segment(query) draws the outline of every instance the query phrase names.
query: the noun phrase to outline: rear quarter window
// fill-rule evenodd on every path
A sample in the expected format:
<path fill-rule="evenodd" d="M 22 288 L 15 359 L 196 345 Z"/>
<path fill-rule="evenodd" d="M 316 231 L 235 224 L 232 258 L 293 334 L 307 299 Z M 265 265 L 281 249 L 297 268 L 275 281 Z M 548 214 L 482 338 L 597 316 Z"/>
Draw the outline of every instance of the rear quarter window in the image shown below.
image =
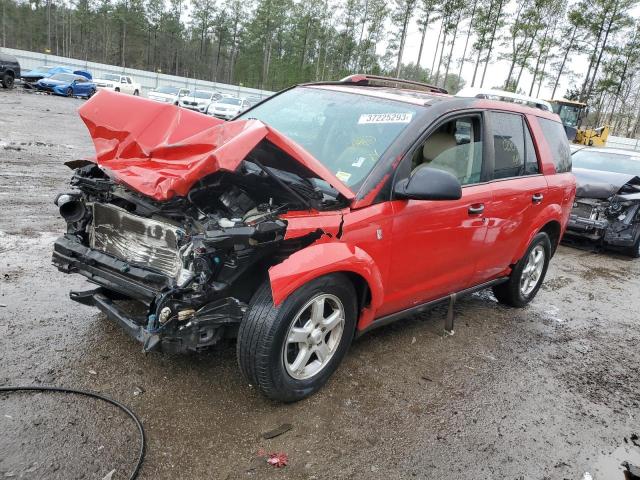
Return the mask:
<path fill-rule="evenodd" d="M 552 161 L 555 165 L 556 173 L 561 173 L 570 172 L 572 168 L 572 163 L 570 147 L 568 141 L 563 125 L 558 122 L 538 117 L 538 121 L 541 127 L 544 136 L 550 148 L 552 155 Z"/>

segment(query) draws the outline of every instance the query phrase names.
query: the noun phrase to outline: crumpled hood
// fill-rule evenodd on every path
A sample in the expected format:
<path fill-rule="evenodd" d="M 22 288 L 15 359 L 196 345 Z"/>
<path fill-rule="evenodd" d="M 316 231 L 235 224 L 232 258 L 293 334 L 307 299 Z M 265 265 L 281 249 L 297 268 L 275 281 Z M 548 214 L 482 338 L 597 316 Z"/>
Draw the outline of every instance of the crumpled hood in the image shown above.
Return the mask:
<path fill-rule="evenodd" d="M 242 120 L 227 122 L 168 104 L 159 103 L 133 96 L 124 96 L 108 91 L 101 91 L 79 108 L 79 113 L 88 128 L 96 150 L 96 162 L 117 181 L 145 195 L 160 201 L 169 199 L 175 196 L 185 196 L 194 184 L 200 179 L 219 170 L 235 171 L 250 152 L 263 140 L 270 142 L 302 165 L 314 176 L 327 182 L 348 200 L 354 199 L 354 194 L 314 157 L 297 144 L 275 130 L 257 120 Z"/>
<path fill-rule="evenodd" d="M 577 168 L 573 168 L 572 172 L 575 176 L 577 181 L 577 187 L 576 196 L 583 198 L 606 199 L 619 192 L 626 184 L 631 183 L 640 186 L 640 177 L 636 175 Z"/>

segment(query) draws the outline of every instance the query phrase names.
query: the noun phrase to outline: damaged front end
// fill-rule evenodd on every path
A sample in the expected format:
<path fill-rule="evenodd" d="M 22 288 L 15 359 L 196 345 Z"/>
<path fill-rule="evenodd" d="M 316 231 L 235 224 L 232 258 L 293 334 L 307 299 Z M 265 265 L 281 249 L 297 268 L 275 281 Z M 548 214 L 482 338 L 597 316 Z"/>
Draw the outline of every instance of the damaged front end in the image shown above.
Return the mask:
<path fill-rule="evenodd" d="M 601 245 L 625 249 L 634 249 L 640 237 L 640 178 L 636 176 L 574 169 L 578 181 L 577 194 L 568 224 L 567 233 L 572 236 L 585 238 Z"/>
<path fill-rule="evenodd" d="M 321 237 L 322 231 L 305 232 L 293 238 L 287 234 L 286 212 L 303 211 L 310 215 L 325 210 L 341 219 L 340 211 L 349 201 L 325 182 L 320 182 L 308 168 L 297 166 L 291 155 L 268 139 L 255 137 L 252 145 L 246 142 L 234 169 L 210 168 L 200 175 L 188 168 L 179 175 L 169 175 L 172 161 L 182 168 L 188 159 L 167 154 L 160 169 L 160 160 L 147 158 L 155 167 L 154 176 L 143 178 L 140 157 L 143 149 L 149 157 L 150 148 L 138 146 L 135 172 L 131 169 L 132 161 L 123 163 L 124 153 L 109 156 L 119 164 L 103 160 L 67 162 L 75 171 L 71 182 L 72 192 L 59 195 L 55 201 L 67 225 L 67 233 L 54 243 L 53 262 L 62 272 L 82 274 L 98 288 L 84 292 L 71 292 L 71 299 L 98 308 L 144 345 L 145 351 L 158 350 L 170 352 L 198 351 L 216 344 L 224 337 L 234 337 L 253 292 L 267 279 L 268 269 Z M 200 160 L 224 164 L 236 152 L 222 151 L 216 143 L 207 154 L 200 139 L 194 155 Z M 185 193 L 156 198 L 130 186 L 138 181 L 159 192 L 168 192 L 161 184 L 168 179 Z M 178 143 L 183 152 L 187 141 L 182 139 Z M 191 183 L 178 184 L 191 174 Z M 100 141 L 104 143 L 105 133 L 102 127 Z M 98 141 L 92 132 L 98 153 Z"/>

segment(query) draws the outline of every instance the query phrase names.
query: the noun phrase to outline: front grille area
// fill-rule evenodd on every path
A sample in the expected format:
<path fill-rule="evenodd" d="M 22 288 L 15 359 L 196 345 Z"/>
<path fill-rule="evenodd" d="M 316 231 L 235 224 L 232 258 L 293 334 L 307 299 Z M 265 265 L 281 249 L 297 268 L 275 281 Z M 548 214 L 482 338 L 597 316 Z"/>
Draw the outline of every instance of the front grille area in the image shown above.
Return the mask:
<path fill-rule="evenodd" d="M 184 232 L 180 229 L 170 224 L 134 215 L 121 208 L 105 204 L 93 203 L 93 220 L 90 229 L 90 247 L 116 257 L 133 265 L 152 269 L 171 277 L 176 277 L 181 267 L 178 251 L 178 239 Z"/>
<path fill-rule="evenodd" d="M 586 203 L 576 202 L 573 209 L 571 213 L 581 218 L 585 218 L 590 219 L 592 218 L 592 213 L 594 213 L 594 209 L 593 205 Z"/>

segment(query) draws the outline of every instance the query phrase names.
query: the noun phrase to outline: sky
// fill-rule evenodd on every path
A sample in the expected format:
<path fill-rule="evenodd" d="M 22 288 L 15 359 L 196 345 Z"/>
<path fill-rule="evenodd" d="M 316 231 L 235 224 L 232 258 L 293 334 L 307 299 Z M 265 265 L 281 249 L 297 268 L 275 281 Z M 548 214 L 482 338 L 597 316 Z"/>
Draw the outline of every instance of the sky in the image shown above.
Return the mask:
<path fill-rule="evenodd" d="M 506 79 L 510 63 L 506 60 L 497 61 L 498 53 L 508 52 L 508 47 L 501 45 L 501 40 L 496 40 L 497 45 L 492 56 L 492 60 L 487 69 L 484 87 L 501 87 Z M 434 22 L 429 28 L 426 35 L 421 64 L 423 68 L 430 68 L 433 62 L 440 25 L 438 22 Z M 403 63 L 415 63 L 418 55 L 421 37 L 417 23 L 413 22 L 409 29 L 403 56 Z M 454 50 L 451 70 L 457 74 L 459 67 L 457 61 L 462 55 L 469 25 L 468 19 L 460 25 Z M 577 74 L 584 75 L 588 66 L 587 55 L 581 55 L 574 53 L 568 59 L 566 68 L 571 70 Z M 462 71 L 462 77 L 466 82 L 465 86 L 471 87 L 474 65 L 474 61 L 466 61 Z M 568 75 L 563 75 L 556 93 L 555 98 L 563 96 L 572 83 Z M 532 75 L 525 70 L 519 86 L 528 94 L 532 79 Z M 546 86 L 549 80 L 544 79 L 539 98 L 550 99 L 553 86 Z M 467 57 L 471 52 L 474 38 L 472 33 L 467 52 Z M 478 76 L 480 78 L 484 64 L 480 65 Z M 532 95 L 536 97 L 537 81 Z M 476 78 L 476 87 L 479 87 L 479 78 Z M 548 61 L 547 70 L 551 74 Z"/>

